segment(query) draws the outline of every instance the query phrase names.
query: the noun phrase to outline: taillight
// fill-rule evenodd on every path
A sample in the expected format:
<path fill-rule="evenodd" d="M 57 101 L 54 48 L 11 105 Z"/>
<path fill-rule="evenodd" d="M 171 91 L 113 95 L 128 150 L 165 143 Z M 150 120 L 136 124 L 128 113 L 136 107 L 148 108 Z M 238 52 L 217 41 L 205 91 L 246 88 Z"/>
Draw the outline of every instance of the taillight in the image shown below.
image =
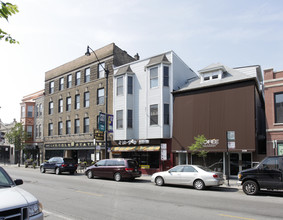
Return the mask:
<path fill-rule="evenodd" d="M 68 165 L 66 164 L 62 164 L 61 167 L 66 167 Z"/>
<path fill-rule="evenodd" d="M 133 172 L 135 170 L 132 168 L 125 168 L 125 171 L 128 172 Z"/>
<path fill-rule="evenodd" d="M 216 174 L 213 175 L 214 178 L 217 178 L 220 177 Z"/>

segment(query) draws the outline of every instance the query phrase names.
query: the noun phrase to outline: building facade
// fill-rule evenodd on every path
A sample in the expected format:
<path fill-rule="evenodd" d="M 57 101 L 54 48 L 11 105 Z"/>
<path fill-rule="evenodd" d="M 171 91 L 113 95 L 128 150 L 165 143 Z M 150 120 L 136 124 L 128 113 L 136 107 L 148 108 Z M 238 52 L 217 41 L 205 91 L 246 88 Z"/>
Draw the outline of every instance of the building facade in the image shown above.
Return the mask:
<path fill-rule="evenodd" d="M 139 163 L 142 169 L 143 173 L 151 174 L 157 171 L 167 169 L 172 166 L 171 145 L 173 118 L 173 99 L 172 92 L 185 84 L 186 80 L 197 76 L 173 51 L 162 54 L 145 59 L 133 62 L 114 69 L 113 109 L 114 119 L 114 143 L 111 149 L 112 157 L 123 157 L 136 159 Z"/>
<path fill-rule="evenodd" d="M 267 150 L 267 155 L 283 155 L 283 71 L 278 71 L 276 72 L 272 69 L 264 70 L 264 82 L 265 98 L 266 118 Z"/>
<path fill-rule="evenodd" d="M 27 139 L 25 143 L 25 145 L 22 156 L 22 161 L 25 161 L 27 159 L 37 160 L 39 164 L 40 159 L 39 156 L 39 148 L 40 144 L 42 147 L 42 136 L 40 140 L 37 135 L 37 131 L 36 129 L 39 122 L 37 116 L 38 112 L 37 108 L 38 106 L 36 100 L 40 100 L 44 99 L 44 90 L 40 90 L 40 91 L 24 96 L 21 102 L 21 116 L 20 121 L 24 127 L 25 132 L 26 131 L 27 135 Z M 41 122 L 41 128 L 43 125 L 43 120 L 41 116 L 40 124 Z"/>
<path fill-rule="evenodd" d="M 14 164 L 15 162 L 15 149 L 14 145 L 9 143 L 5 136 L 16 124 L 17 123 L 15 119 L 14 120 L 12 123 L 6 124 L 8 123 L 3 123 L 0 118 L 0 163 L 9 163 Z"/>
<path fill-rule="evenodd" d="M 232 69 L 221 64 L 213 64 L 199 71 L 199 78 L 190 82 L 183 88 L 174 92 L 174 120 L 172 144 L 172 149 L 174 156 L 174 164 L 184 164 L 188 163 L 199 164 L 203 164 L 202 159 L 194 155 L 190 152 L 188 147 L 192 145 L 195 141 L 195 137 L 199 135 L 204 135 L 207 140 L 204 149 L 209 152 L 206 159 L 206 166 L 210 167 L 219 171 L 224 171 L 227 175 L 236 176 L 240 170 L 250 168 L 253 162 L 259 161 L 266 155 L 265 138 L 265 126 L 264 103 L 262 87 L 263 79 L 260 66 L 241 67 Z"/>
<path fill-rule="evenodd" d="M 99 113 L 105 112 L 106 104 L 106 80 L 104 68 L 109 70 L 108 81 L 108 113 L 111 114 L 113 107 L 112 87 L 113 77 L 113 67 L 119 66 L 136 60 L 125 52 L 113 43 L 95 51 L 100 63 L 100 65 L 96 57 L 92 52 L 90 56 L 83 56 L 49 71 L 45 73 L 45 89 L 44 112 L 44 128 L 43 132 L 44 136 L 45 159 L 55 156 L 71 157 L 79 161 L 91 161 L 95 160 L 94 132 L 98 129 L 98 121 Z M 100 159 L 106 155 L 105 150 L 107 150 L 104 140 L 96 141 L 96 145 L 99 147 L 98 156 L 96 159 Z M 109 144 L 112 137 L 109 135 Z"/>

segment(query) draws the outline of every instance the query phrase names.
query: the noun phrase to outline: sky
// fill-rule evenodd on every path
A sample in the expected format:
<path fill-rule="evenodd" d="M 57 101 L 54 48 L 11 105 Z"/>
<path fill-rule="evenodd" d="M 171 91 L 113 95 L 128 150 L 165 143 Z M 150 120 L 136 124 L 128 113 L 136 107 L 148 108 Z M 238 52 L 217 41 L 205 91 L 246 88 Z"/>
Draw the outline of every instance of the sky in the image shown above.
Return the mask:
<path fill-rule="evenodd" d="M 22 97 L 44 89 L 45 72 L 50 70 L 84 55 L 87 45 L 95 50 L 109 44 L 113 43 L 133 56 L 138 52 L 141 60 L 143 59 L 172 50 L 192 69 L 196 72 L 213 63 L 221 63 L 231 68 L 243 66 L 260 65 L 262 70 L 273 68 L 275 72 L 283 70 L 283 0 L 188 0 L 66 0 L 7 0 L 9 2 L 17 5 L 20 12 L 10 17 L 8 23 L 4 18 L 0 19 L 0 27 L 21 43 L 17 44 L 10 44 L 0 39 L 0 119 L 5 123 L 11 123 L 13 119 L 20 120 L 20 105 Z"/>

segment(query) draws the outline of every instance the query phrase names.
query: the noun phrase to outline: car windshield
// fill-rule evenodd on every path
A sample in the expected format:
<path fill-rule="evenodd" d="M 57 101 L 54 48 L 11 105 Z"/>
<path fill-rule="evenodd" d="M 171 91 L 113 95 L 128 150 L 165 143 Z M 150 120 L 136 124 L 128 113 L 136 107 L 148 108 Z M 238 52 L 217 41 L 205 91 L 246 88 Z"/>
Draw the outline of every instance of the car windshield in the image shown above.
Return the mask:
<path fill-rule="evenodd" d="M 197 165 L 197 167 L 205 171 L 210 172 L 214 172 L 214 171 L 207 167 L 201 166 L 202 165 Z"/>
<path fill-rule="evenodd" d="M 12 180 L 5 171 L 1 168 L 0 169 L 0 187 L 9 187 L 14 185 L 13 181 Z"/>

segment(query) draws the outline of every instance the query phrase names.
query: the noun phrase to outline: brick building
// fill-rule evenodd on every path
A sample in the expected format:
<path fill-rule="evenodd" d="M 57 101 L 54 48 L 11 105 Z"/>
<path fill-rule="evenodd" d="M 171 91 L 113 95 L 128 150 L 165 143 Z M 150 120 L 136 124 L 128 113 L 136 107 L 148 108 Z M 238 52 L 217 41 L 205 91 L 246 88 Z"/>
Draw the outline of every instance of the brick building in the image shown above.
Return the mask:
<path fill-rule="evenodd" d="M 283 71 L 276 72 L 272 69 L 264 70 L 264 77 L 265 97 L 266 119 L 266 124 L 267 146 L 267 155 L 283 155 Z"/>
<path fill-rule="evenodd" d="M 100 66 L 95 55 L 87 56 L 83 56 L 76 59 L 51 70 L 45 73 L 45 89 L 44 114 L 44 141 L 45 153 L 44 158 L 48 159 L 53 156 L 60 156 L 71 157 L 80 161 L 84 160 L 89 161 L 94 160 L 94 129 L 98 129 L 98 117 L 100 112 L 105 112 L 105 107 L 106 81 L 104 68 L 109 70 L 108 91 L 108 113 L 112 115 L 113 103 L 113 68 L 135 60 L 123 50 L 118 47 L 113 43 L 108 45 L 95 51 L 95 52 L 101 64 Z M 100 147 L 100 153 L 96 159 L 101 159 L 105 152 L 105 146 L 104 141 L 96 142 Z M 111 144 L 111 133 L 108 138 Z"/>

